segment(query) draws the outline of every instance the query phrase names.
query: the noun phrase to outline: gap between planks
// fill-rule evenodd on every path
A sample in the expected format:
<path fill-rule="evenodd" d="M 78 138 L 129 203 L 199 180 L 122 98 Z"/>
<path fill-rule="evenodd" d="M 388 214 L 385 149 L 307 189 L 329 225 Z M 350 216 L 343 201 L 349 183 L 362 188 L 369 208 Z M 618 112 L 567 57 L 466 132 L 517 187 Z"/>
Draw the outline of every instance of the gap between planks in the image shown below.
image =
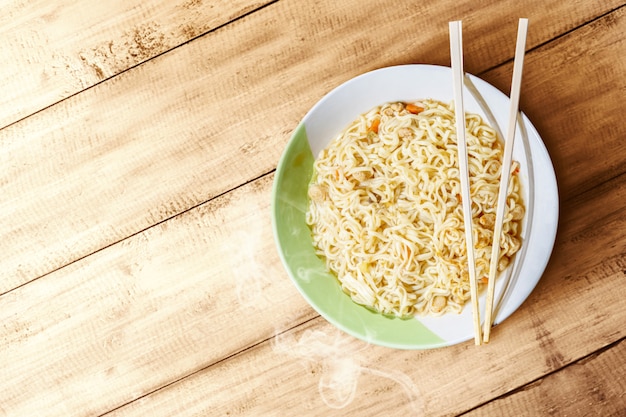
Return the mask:
<path fill-rule="evenodd" d="M 526 49 L 526 54 L 527 54 L 545 47 L 551 43 L 566 37 L 579 30 L 600 20 L 625 7 L 626 7 L 626 2 L 625 4 L 605 12 L 593 18 L 556 35 L 552 38 L 539 43 L 531 47 Z M 479 77 L 484 74 L 497 69 L 505 65 L 513 63 L 514 57 L 511 58 L 490 67 L 476 74 Z"/>
<path fill-rule="evenodd" d="M 120 239 L 113 241 L 97 250 L 90 252 L 71 261 L 57 268 L 55 268 L 45 273 L 19 285 L 7 291 L 0 293 L 0 297 L 13 291 L 54 273 L 64 268 L 76 263 L 110 247 L 117 245 L 156 226 L 158 226 L 171 220 L 179 216 L 194 210 L 212 201 L 220 198 L 238 189 L 254 182 L 274 173 L 275 169 L 261 174 L 238 185 L 213 196 L 208 199 L 198 203 L 172 215 L 152 224 L 148 227 L 138 230 Z"/>
<path fill-rule="evenodd" d="M 529 389 L 542 380 L 574 366 L 583 364 L 586 362 L 595 358 L 626 341 L 626 337 L 623 337 L 597 350 L 570 362 L 562 367 L 549 372 L 529 382 L 524 385 L 510 391 L 483 403 L 479 404 L 472 408 L 458 414 L 458 417 L 464 416 L 478 410 L 487 405 L 496 401 L 508 398 Z"/>
<path fill-rule="evenodd" d="M 204 36 L 220 30 L 227 26 L 247 17 L 252 14 L 276 3 L 281 0 L 270 0 L 265 4 L 247 11 L 204 32 L 194 36 L 181 43 L 138 62 L 116 73 L 107 78 L 98 81 L 68 95 L 59 100 L 55 101 L 36 110 L 31 113 L 21 117 L 14 121 L 0 127 L 1 130 L 17 124 L 33 116 L 72 98 L 99 85 L 114 79 L 125 73 L 130 71 L 154 59 L 158 58 L 171 52 Z"/>
<path fill-rule="evenodd" d="M 133 403 L 174 385 L 188 378 L 206 371 L 213 367 L 217 366 L 231 359 L 244 354 L 249 351 L 255 348 L 270 342 L 277 337 L 293 331 L 298 328 L 321 318 L 320 314 L 299 323 L 291 327 L 282 330 L 274 334 L 270 337 L 262 339 L 243 348 L 219 359 L 206 366 L 193 371 L 185 375 L 171 381 L 153 390 L 149 391 L 138 397 L 132 400 L 119 405 L 112 409 L 98 415 L 97 417 L 104 417 Z"/>

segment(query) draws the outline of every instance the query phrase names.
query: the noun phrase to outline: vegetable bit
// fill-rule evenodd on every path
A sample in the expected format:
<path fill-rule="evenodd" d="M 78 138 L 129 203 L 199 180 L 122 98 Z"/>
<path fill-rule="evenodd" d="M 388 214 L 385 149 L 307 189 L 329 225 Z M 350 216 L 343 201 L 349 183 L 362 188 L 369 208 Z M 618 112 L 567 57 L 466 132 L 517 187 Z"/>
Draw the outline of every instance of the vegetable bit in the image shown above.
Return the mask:
<path fill-rule="evenodd" d="M 425 110 L 423 109 L 425 108 L 415 105 L 417 104 L 414 104 L 410 103 L 406 105 L 406 110 L 411 113 L 414 114 L 418 114 Z"/>
<path fill-rule="evenodd" d="M 372 123 L 370 127 L 370 131 L 374 132 L 374 133 L 378 134 L 380 122 L 380 119 L 375 119 Z"/>

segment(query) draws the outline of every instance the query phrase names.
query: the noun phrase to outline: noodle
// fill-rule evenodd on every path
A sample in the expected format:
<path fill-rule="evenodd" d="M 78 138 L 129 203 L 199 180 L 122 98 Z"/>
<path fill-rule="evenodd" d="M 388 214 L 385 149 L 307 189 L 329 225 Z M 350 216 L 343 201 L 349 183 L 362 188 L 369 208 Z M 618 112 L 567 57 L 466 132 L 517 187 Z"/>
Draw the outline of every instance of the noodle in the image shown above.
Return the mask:
<path fill-rule="evenodd" d="M 306 216 L 317 255 L 324 259 L 328 268 L 337 278 L 342 288 L 355 302 L 387 315 L 405 317 L 417 314 L 438 315 L 450 312 L 459 313 L 470 296 L 458 167 L 454 112 L 452 106 L 433 100 L 427 100 L 417 103 L 388 103 L 360 116 L 322 151 L 314 165 L 314 174 L 309 189 L 310 204 Z M 477 274 L 479 288 L 484 287 L 488 275 L 503 148 L 493 129 L 483 122 L 479 115 L 467 113 L 466 117 L 468 158 Z M 517 162 L 514 162 L 508 190 L 498 270 L 504 270 L 521 245 L 521 223 L 524 213 Z"/>

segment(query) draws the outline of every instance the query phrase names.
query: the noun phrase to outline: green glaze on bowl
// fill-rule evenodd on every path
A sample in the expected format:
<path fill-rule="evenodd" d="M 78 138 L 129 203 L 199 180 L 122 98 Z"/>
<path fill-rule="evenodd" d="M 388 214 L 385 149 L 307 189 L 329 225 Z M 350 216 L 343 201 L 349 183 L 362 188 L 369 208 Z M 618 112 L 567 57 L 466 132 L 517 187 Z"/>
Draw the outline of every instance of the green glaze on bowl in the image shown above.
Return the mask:
<path fill-rule="evenodd" d="M 351 298 L 342 291 L 339 283 L 334 275 L 328 271 L 323 260 L 316 255 L 311 238 L 311 232 L 305 220 L 305 216 L 308 206 L 307 190 L 313 171 L 314 158 L 309 145 L 305 126 L 302 122 L 296 129 L 279 163 L 274 181 L 272 197 L 272 217 L 275 239 L 281 259 L 289 275 L 305 299 L 326 319 L 335 326 L 352 335 L 369 342 L 395 348 L 435 347 L 445 345 L 445 341 L 429 330 L 416 319 L 400 319 L 383 316 L 353 302 Z"/>
<path fill-rule="evenodd" d="M 289 275 L 305 299 L 328 321 L 345 332 L 371 343 L 400 349 L 423 349 L 452 345 L 473 339 L 473 320 L 471 308 L 464 308 L 460 315 L 448 314 L 438 317 L 421 317 L 406 319 L 386 317 L 354 303 L 348 295 L 344 294 L 337 279 L 326 269 L 325 264 L 315 253 L 305 216 L 308 206 L 308 188 L 312 175 L 315 156 L 359 115 L 378 105 L 392 101 L 409 101 L 430 97 L 445 102 L 453 100 L 453 93 L 450 67 L 419 64 L 381 68 L 348 80 L 325 95 L 309 110 L 295 130 L 279 162 L 274 180 L 271 212 L 275 239 L 280 257 Z M 558 191 L 553 167 L 545 146 L 535 128 L 525 115 L 520 114 L 512 158 L 520 162 L 520 178 L 523 183 L 527 208 L 526 224 L 522 227 L 522 250 L 507 270 L 506 279 L 498 279 L 496 285 L 494 323 L 499 324 L 517 310 L 535 287 L 542 275 L 553 249 L 558 221 Z M 476 77 L 466 73 L 464 93 L 465 111 L 479 114 L 498 131 L 508 123 L 509 98 L 491 85 Z M 485 296 L 479 298 L 480 316 L 484 318 Z"/>

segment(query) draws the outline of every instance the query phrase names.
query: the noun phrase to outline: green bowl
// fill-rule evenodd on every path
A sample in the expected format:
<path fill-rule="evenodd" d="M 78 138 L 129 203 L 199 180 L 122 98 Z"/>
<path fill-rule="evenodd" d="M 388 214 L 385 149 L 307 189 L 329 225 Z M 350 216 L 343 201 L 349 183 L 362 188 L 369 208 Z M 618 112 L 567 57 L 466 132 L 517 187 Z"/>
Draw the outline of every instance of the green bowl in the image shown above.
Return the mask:
<path fill-rule="evenodd" d="M 410 101 L 426 98 L 431 98 L 446 102 L 453 100 L 451 68 L 431 65 L 404 65 L 384 68 L 361 75 L 337 87 L 321 99 L 305 116 L 294 132 L 278 164 L 273 185 L 271 213 L 275 240 L 280 257 L 291 279 L 307 302 L 322 316 L 336 327 L 367 342 L 398 349 L 422 349 L 446 346 L 473 339 L 471 308 L 466 306 L 460 314 L 449 314 L 439 317 L 420 317 L 401 319 L 382 315 L 355 303 L 341 289 L 339 282 L 315 253 L 305 216 L 308 206 L 308 185 L 311 180 L 315 158 L 324 147 L 359 115 L 378 105 L 392 101 Z M 514 146 L 513 157 L 521 163 L 520 177 L 524 190 L 527 213 L 523 225 L 522 248 L 496 286 L 495 324 L 500 323 L 518 309 L 534 288 L 544 272 L 553 247 L 558 221 L 558 194 L 554 170 L 547 151 L 536 130 L 525 115 L 520 114 Z M 465 80 L 464 103 L 466 111 L 480 114 L 498 131 L 507 124 L 509 99 L 494 87 L 474 76 L 466 75 Z M 484 294 L 480 299 L 481 317 L 484 317 Z"/>

